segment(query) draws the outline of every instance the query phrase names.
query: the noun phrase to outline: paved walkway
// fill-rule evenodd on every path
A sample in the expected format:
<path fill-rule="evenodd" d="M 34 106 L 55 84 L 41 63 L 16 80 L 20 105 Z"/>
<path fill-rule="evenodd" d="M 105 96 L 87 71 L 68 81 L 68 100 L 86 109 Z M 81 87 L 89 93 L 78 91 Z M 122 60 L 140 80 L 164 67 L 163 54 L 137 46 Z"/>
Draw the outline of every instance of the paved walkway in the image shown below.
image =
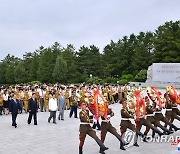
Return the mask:
<path fill-rule="evenodd" d="M 79 134 L 78 130 L 79 128 L 79 119 L 70 118 L 68 117 L 69 111 L 65 111 L 65 121 L 61 121 L 57 120 L 57 125 L 50 123 L 46 122 L 49 116 L 49 112 L 38 113 L 38 125 L 34 126 L 33 124 L 29 125 L 27 124 L 27 120 L 28 114 L 24 113 L 18 116 L 17 120 L 18 126 L 16 129 L 11 126 L 11 115 L 6 115 L 0 116 L 0 154 L 78 154 Z M 126 154 L 180 154 L 177 150 L 177 146 L 171 146 L 171 143 L 144 143 L 139 141 L 140 148 L 134 147 L 129 148 L 125 151 L 119 150 L 119 143 L 117 139 L 113 136 L 111 134 L 107 134 L 107 139 L 106 137 L 105 145 L 110 148 L 105 154 L 118 154 L 116 153 Z M 84 154 L 98 154 L 99 148 L 95 141 L 91 138 L 87 136 L 86 141 L 84 147 Z M 121 104 L 115 104 L 111 106 L 115 113 L 115 116 L 111 120 L 112 124 L 116 127 L 119 133 L 120 113 Z M 175 124 L 180 128 L 180 122 L 176 121 L 175 120 Z M 175 136 L 180 136 L 180 131 L 173 134 Z M 144 132 L 145 127 L 143 127 L 141 132 Z M 100 132 L 97 131 L 98 137 Z"/>

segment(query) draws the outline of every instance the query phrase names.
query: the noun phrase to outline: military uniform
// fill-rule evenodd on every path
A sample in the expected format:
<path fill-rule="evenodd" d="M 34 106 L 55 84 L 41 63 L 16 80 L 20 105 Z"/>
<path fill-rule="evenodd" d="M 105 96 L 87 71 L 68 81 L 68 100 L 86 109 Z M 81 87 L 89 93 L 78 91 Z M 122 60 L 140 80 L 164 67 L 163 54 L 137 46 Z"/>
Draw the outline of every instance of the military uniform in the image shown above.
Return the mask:
<path fill-rule="evenodd" d="M 3 107 L 3 98 L 0 94 L 0 115 L 2 115 Z"/>
<path fill-rule="evenodd" d="M 179 118 L 180 114 L 180 111 L 177 106 L 176 104 L 172 104 L 172 118 L 171 122 L 173 122 L 174 119 L 176 119 L 180 121 L 180 116 Z"/>
<path fill-rule="evenodd" d="M 162 113 L 162 110 L 157 108 L 156 108 L 155 115 L 156 116 L 154 116 L 156 121 L 161 121 L 165 123 L 165 124 L 170 126 L 170 128 L 174 128 L 176 131 L 179 130 L 176 126 L 168 121 L 167 118 L 164 117 Z M 154 103 L 154 107 L 156 107 L 156 103 L 155 105 Z"/>
<path fill-rule="evenodd" d="M 23 100 L 24 102 L 24 109 L 27 114 L 28 111 L 28 106 L 29 96 L 28 92 L 25 92 Z"/>
<path fill-rule="evenodd" d="M 127 129 L 128 128 L 133 131 L 138 131 L 135 127 L 135 125 L 131 123 L 130 119 L 134 119 L 134 116 L 130 115 L 130 114 L 127 109 L 128 108 L 122 108 L 121 111 L 121 117 L 122 117 L 120 125 L 121 134 L 123 135 L 126 131 Z"/>
<path fill-rule="evenodd" d="M 70 101 L 71 105 L 71 108 L 69 117 L 71 118 L 73 114 L 74 111 L 74 118 L 77 118 L 77 112 L 78 104 L 77 99 L 75 94 L 73 94 L 73 95 L 70 100 L 72 101 Z"/>
<path fill-rule="evenodd" d="M 122 140 L 121 136 L 117 133 L 116 128 L 113 127 L 110 121 L 110 118 L 114 116 L 114 112 L 110 109 L 108 109 L 108 120 L 104 120 L 106 119 L 104 117 L 100 117 L 102 118 L 101 127 L 101 141 L 104 143 L 107 132 L 109 132 L 115 136 L 120 142 L 120 149 L 125 150 L 123 141 Z"/>
<path fill-rule="evenodd" d="M 65 92 L 66 107 L 66 109 L 69 110 L 70 108 L 70 104 L 69 95 L 69 91 L 67 89 Z"/>
<path fill-rule="evenodd" d="M 97 136 L 95 131 L 94 131 L 90 125 L 90 123 L 92 123 L 93 122 L 92 117 L 90 119 L 89 112 L 88 110 L 81 110 L 79 114 L 81 124 L 80 122 L 80 124 L 79 133 L 80 131 L 79 138 L 80 142 L 79 147 L 79 154 L 82 154 L 82 150 L 86 136 L 87 134 L 95 140 L 101 148 L 102 149 L 101 153 L 104 153 L 105 149 L 106 151 L 107 149 L 101 141 Z"/>
<path fill-rule="evenodd" d="M 114 90 L 113 92 L 112 87 L 109 91 L 109 93 L 111 104 L 114 104 Z"/>
<path fill-rule="evenodd" d="M 128 108 L 122 108 L 121 111 L 121 117 L 122 117 L 120 125 L 120 130 L 122 135 L 124 135 L 125 131 L 126 133 L 127 128 L 128 128 L 133 131 L 137 133 L 136 134 L 134 142 L 134 146 L 139 146 L 137 143 L 137 136 L 139 135 L 143 137 L 145 136 L 136 128 L 134 124 L 131 123 L 130 118 L 134 119 L 134 116 L 129 113 L 127 109 Z"/>
<path fill-rule="evenodd" d="M 159 127 L 166 132 L 168 133 L 166 134 L 170 134 L 170 131 L 159 123 L 161 122 L 156 120 L 155 121 L 154 112 L 153 108 L 149 105 L 146 106 L 146 111 L 147 115 L 145 116 L 147 116 L 146 120 L 148 121 L 152 124 L 154 124 L 154 126 Z M 147 126 L 145 131 L 144 134 L 145 135 L 147 135 L 150 129 L 151 128 Z"/>
<path fill-rule="evenodd" d="M 140 131 L 142 127 L 142 125 L 146 126 L 148 128 L 153 130 L 154 132 L 159 134 L 160 136 L 164 134 L 160 131 L 155 127 L 154 127 L 150 121 L 151 120 L 146 119 L 142 116 L 140 116 L 140 120 L 138 121 L 136 121 L 136 128 Z"/>
<path fill-rule="evenodd" d="M 80 96 L 81 98 L 80 97 L 81 102 L 85 102 L 85 91 L 83 90 L 80 91 Z"/>
<path fill-rule="evenodd" d="M 44 107 L 45 113 L 48 107 L 49 99 L 49 92 L 45 92 L 47 93 L 44 95 Z"/>
<path fill-rule="evenodd" d="M 36 94 L 36 98 L 38 106 L 39 108 L 40 106 L 40 95 L 38 91 L 36 91 L 35 94 Z"/>

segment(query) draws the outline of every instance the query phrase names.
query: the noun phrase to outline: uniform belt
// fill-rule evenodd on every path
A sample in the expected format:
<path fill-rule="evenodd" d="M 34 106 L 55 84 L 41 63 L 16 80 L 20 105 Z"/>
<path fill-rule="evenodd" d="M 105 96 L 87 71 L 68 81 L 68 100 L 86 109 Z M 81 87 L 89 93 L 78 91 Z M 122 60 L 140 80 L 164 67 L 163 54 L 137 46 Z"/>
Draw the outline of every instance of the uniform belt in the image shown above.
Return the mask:
<path fill-rule="evenodd" d="M 110 123 L 109 122 L 111 121 L 107 120 L 102 120 L 102 122 Z"/>
<path fill-rule="evenodd" d="M 155 113 L 162 113 L 162 111 L 155 111 Z"/>
<path fill-rule="evenodd" d="M 166 109 L 166 111 L 172 111 L 172 109 Z"/>
<path fill-rule="evenodd" d="M 145 116 L 149 117 L 154 116 L 154 114 L 148 114 Z"/>
<path fill-rule="evenodd" d="M 91 123 L 80 122 L 80 124 L 84 125 L 89 124 Z"/>
<path fill-rule="evenodd" d="M 174 108 L 178 108 L 176 107 L 171 107 Z"/>
<path fill-rule="evenodd" d="M 144 118 L 144 116 L 140 116 L 139 118 Z"/>
<path fill-rule="evenodd" d="M 121 118 L 121 120 L 131 120 L 128 118 Z"/>

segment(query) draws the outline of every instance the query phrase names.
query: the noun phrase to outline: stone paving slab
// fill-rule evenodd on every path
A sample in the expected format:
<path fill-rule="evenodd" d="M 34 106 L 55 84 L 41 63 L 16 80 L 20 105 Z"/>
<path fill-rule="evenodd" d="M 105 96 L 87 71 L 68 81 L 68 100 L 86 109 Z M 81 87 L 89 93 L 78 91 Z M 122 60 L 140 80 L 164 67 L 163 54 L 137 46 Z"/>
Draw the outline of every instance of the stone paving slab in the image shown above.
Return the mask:
<path fill-rule="evenodd" d="M 57 125 L 50 123 L 46 122 L 49 116 L 49 112 L 38 112 L 38 125 L 36 126 L 32 124 L 30 125 L 27 124 L 27 120 L 28 114 L 23 113 L 23 114 L 18 115 L 17 121 L 18 125 L 18 129 L 11 126 L 11 115 L 6 115 L 0 116 L 0 154 L 78 154 L 79 136 L 79 119 L 69 118 L 69 111 L 65 111 L 65 121 L 61 121 L 57 120 Z M 119 149 L 119 142 L 115 137 L 108 133 L 106 138 L 105 145 L 110 148 L 105 154 L 118 154 L 116 153 L 126 154 L 180 154 L 177 150 L 177 146 L 172 146 L 171 143 L 148 143 L 138 142 L 140 146 L 139 148 L 135 147 L 128 148 L 125 152 Z M 87 135 L 84 147 L 84 154 L 98 154 L 99 148 L 95 141 Z M 111 118 L 111 123 L 116 127 L 119 133 L 120 115 L 121 104 L 112 104 L 111 107 L 115 113 L 115 117 Z M 180 136 L 180 131 L 173 133 L 174 136 Z M 180 127 L 180 122 L 175 120 L 174 124 Z M 96 135 L 100 136 L 100 132 L 98 130 Z M 142 127 L 142 131 L 143 133 L 146 127 Z"/>

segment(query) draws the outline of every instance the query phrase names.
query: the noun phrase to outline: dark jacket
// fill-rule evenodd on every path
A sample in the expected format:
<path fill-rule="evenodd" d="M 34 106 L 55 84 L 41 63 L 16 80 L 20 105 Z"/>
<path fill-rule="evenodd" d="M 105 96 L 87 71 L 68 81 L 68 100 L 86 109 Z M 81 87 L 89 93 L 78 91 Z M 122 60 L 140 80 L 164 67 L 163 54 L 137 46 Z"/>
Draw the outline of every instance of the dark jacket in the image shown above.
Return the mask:
<path fill-rule="evenodd" d="M 18 114 L 18 110 L 20 109 L 20 104 L 18 100 L 17 101 L 17 98 L 15 102 L 12 98 L 10 101 L 9 107 L 9 111 L 13 113 L 11 114 Z"/>
<path fill-rule="evenodd" d="M 33 98 L 30 98 L 28 102 L 28 111 L 31 112 L 37 112 L 38 108 L 38 104 L 36 98 L 34 102 Z"/>

